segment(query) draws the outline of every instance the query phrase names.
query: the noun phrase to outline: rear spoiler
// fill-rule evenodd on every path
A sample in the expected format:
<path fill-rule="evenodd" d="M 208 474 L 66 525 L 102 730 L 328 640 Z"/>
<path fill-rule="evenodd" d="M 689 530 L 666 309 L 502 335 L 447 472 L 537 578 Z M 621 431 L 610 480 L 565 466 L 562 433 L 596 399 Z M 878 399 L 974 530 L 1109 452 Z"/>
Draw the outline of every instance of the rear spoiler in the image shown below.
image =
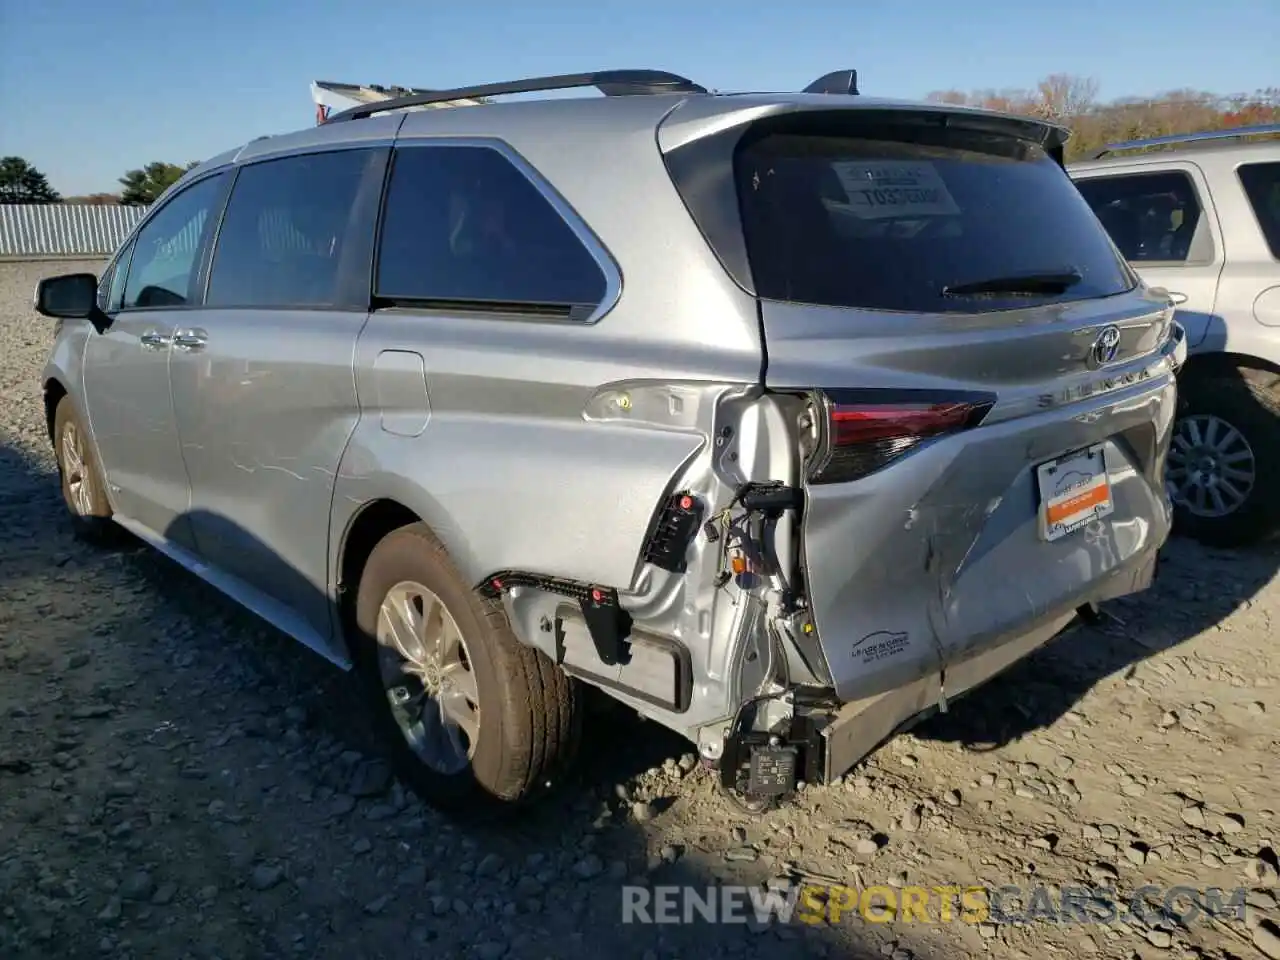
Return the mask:
<path fill-rule="evenodd" d="M 810 94 L 859 95 L 857 83 L 857 71 L 853 69 L 846 69 L 825 74 L 804 88 L 802 92 Z M 1051 158 L 1061 167 L 1065 169 L 1065 144 L 1070 135 L 1070 130 L 1054 125 L 1054 131 L 1050 132 L 1044 144 L 1044 148 Z"/>

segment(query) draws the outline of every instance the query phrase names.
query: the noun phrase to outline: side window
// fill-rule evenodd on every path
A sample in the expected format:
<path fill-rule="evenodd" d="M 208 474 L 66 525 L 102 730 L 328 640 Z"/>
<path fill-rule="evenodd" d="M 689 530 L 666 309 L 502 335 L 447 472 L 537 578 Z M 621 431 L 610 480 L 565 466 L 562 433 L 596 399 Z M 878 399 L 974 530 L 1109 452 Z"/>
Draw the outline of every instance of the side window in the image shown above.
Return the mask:
<path fill-rule="evenodd" d="M 105 313 L 109 310 L 110 290 L 114 277 L 121 273 L 121 262 L 118 258 L 108 268 L 99 279 L 97 291 L 97 308 Z"/>
<path fill-rule="evenodd" d="M 210 228 L 225 179 L 225 172 L 200 181 L 172 197 L 143 227 L 136 238 L 123 299 L 123 308 L 169 307 L 186 305 L 192 297 L 192 290 L 207 229 Z"/>
<path fill-rule="evenodd" d="M 113 313 L 121 308 L 127 275 L 133 248 L 132 242 L 119 253 L 108 275 L 103 277 L 98 291 L 98 307 L 105 313 Z"/>
<path fill-rule="evenodd" d="M 1237 172 L 1273 257 L 1280 260 L 1280 162 L 1242 164 Z"/>
<path fill-rule="evenodd" d="M 437 303 L 450 306 L 471 305 L 572 317 L 588 315 L 606 296 L 607 280 L 599 264 L 551 202 L 503 153 L 486 146 L 406 146 L 396 150 L 387 197 L 374 291 L 381 300 Z"/>
<path fill-rule="evenodd" d="M 1133 263 L 1203 261 L 1212 259 L 1211 240 L 1207 231 L 1201 231 L 1203 239 L 1197 238 L 1197 226 L 1202 222 L 1202 208 L 1190 177 L 1180 170 L 1155 173 L 1096 177 L 1077 181 L 1077 186 L 1125 258 Z"/>
<path fill-rule="evenodd" d="M 353 215 L 366 173 L 383 162 L 383 153 L 368 149 L 351 149 L 302 155 L 244 165 L 237 176 L 217 238 L 205 304 L 209 306 L 302 307 L 332 306 L 341 303 L 340 280 L 345 257 L 363 257 L 367 286 L 369 245 L 352 236 Z M 372 216 L 366 223 L 372 240 Z"/>

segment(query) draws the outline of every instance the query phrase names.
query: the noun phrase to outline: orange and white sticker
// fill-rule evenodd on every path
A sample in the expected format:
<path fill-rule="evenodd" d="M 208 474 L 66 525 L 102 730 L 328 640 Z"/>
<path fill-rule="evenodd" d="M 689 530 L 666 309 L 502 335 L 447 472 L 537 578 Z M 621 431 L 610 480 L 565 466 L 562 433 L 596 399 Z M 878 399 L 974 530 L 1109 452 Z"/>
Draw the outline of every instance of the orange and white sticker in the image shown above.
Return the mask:
<path fill-rule="evenodd" d="M 1046 518 L 1050 524 L 1066 524 L 1086 512 L 1090 512 L 1097 506 L 1105 505 L 1110 499 L 1109 485 L 1104 477 L 1096 477 L 1085 490 L 1069 494 L 1068 499 L 1047 505 Z"/>
<path fill-rule="evenodd" d="M 1096 448 L 1059 462 L 1041 465 L 1037 471 L 1042 505 L 1042 529 L 1044 537 L 1050 541 L 1058 539 L 1097 519 L 1107 516 L 1114 510 L 1103 450 Z"/>

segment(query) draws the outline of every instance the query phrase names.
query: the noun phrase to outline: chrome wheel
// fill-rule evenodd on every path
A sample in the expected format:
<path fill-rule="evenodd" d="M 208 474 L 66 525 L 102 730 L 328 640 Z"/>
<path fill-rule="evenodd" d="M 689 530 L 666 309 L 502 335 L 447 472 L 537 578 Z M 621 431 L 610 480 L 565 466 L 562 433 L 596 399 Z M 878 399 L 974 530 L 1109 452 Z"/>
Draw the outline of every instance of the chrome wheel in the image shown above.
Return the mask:
<path fill-rule="evenodd" d="M 75 422 L 67 422 L 63 430 L 61 444 L 61 456 L 63 472 L 72 509 L 80 516 L 88 516 L 92 508 L 91 476 L 86 466 L 83 442 Z"/>
<path fill-rule="evenodd" d="M 438 596 L 420 583 L 404 581 L 390 588 L 380 606 L 377 631 L 380 675 L 393 716 L 409 746 L 425 765 L 442 774 L 457 774 L 468 766 L 478 741 L 480 716 L 476 678 L 467 646 L 455 621 Z"/>
<path fill-rule="evenodd" d="M 1166 481 L 1170 498 L 1193 515 L 1209 519 L 1217 519 L 1235 512 L 1247 501 L 1256 483 L 1256 464 L 1254 452 L 1244 435 L 1229 423 L 1213 415 L 1197 414 L 1180 419 L 1177 423 L 1167 462 Z"/>

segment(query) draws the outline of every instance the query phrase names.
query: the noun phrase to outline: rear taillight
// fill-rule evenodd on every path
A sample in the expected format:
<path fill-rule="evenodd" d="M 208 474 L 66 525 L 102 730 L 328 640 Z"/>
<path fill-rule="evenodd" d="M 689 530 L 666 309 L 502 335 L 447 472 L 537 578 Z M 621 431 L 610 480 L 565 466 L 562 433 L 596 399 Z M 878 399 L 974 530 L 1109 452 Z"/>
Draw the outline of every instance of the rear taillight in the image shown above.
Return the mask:
<path fill-rule="evenodd" d="M 821 435 L 809 459 L 807 474 L 809 483 L 850 482 L 877 471 L 926 441 L 978 426 L 994 404 L 995 398 L 988 394 L 890 390 L 834 390 L 819 392 L 812 411 Z"/>

